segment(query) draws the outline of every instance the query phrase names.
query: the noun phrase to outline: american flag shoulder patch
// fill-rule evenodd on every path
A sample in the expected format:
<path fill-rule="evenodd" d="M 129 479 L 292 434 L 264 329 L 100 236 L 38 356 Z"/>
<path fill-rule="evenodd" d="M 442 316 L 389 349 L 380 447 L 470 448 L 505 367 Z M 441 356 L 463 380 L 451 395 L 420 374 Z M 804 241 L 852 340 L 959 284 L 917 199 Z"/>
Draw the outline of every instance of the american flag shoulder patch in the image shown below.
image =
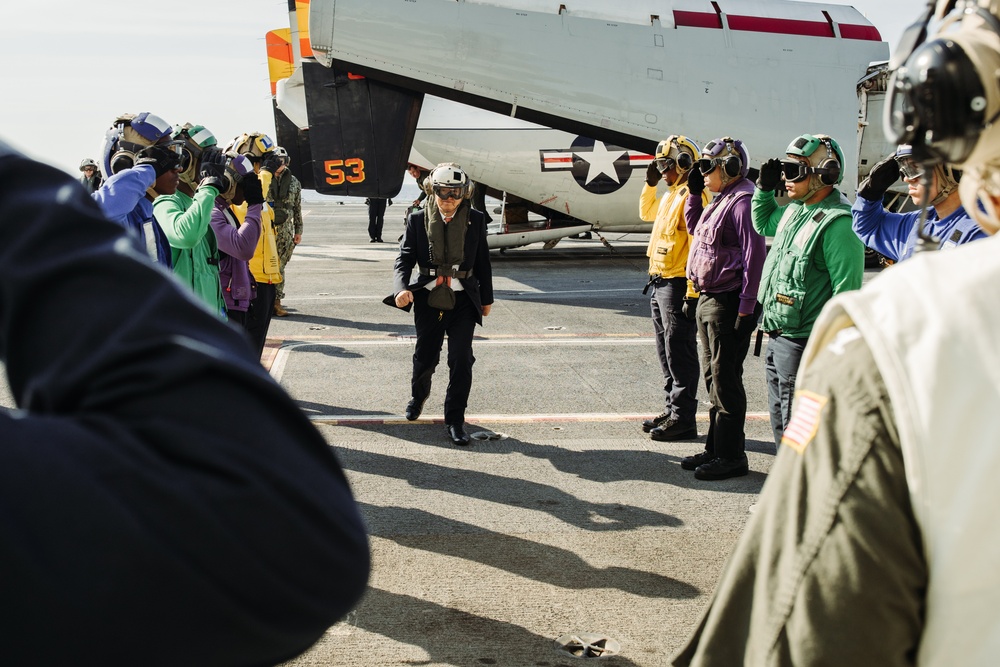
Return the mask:
<path fill-rule="evenodd" d="M 822 411 L 829 398 L 809 391 L 804 390 L 797 392 L 790 421 L 783 434 L 781 443 L 788 446 L 801 455 L 815 436 L 819 426 Z"/>

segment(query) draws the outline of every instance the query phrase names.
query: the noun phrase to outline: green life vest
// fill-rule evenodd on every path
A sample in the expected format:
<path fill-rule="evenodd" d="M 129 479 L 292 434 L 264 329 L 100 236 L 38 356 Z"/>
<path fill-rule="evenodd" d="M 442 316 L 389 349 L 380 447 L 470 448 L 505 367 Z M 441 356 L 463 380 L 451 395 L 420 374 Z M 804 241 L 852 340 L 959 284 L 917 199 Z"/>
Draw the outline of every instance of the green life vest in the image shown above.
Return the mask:
<path fill-rule="evenodd" d="M 812 265 L 815 252 L 821 241 L 825 229 L 838 218 L 851 215 L 849 205 L 841 204 L 815 211 L 812 216 L 804 220 L 796 220 L 796 229 L 786 229 L 801 211 L 804 205 L 799 202 L 794 202 L 786 208 L 776 229 L 775 238 L 781 245 L 772 245 L 766 260 L 759 292 L 763 308 L 761 327 L 764 331 L 784 330 L 789 331 L 801 327 L 802 309 L 805 300 L 807 273 Z"/>

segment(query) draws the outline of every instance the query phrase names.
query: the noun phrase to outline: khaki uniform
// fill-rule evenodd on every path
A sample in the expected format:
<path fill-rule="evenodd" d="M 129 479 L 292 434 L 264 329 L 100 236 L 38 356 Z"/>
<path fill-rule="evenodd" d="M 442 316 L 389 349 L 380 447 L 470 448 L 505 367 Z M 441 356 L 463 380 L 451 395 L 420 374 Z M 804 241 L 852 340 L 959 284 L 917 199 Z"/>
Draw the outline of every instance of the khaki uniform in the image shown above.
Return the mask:
<path fill-rule="evenodd" d="M 924 595 L 929 581 L 919 531 L 911 506 L 900 443 L 887 390 L 870 349 L 850 325 L 819 353 L 799 379 L 795 414 L 756 510 L 727 565 L 708 609 L 687 646 L 674 659 L 673 665 L 703 667 L 837 665 L 890 667 L 914 664 L 923 627 Z M 804 409 L 803 400 L 815 409 Z"/>

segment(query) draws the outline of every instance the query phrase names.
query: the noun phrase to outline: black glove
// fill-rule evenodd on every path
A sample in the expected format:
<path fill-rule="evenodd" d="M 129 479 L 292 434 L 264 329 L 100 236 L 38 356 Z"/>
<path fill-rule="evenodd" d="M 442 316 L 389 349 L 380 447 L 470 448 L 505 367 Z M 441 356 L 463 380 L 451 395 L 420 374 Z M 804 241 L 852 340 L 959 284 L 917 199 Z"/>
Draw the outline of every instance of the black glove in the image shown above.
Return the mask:
<path fill-rule="evenodd" d="M 652 161 L 647 167 L 645 180 L 650 187 L 656 187 L 658 183 L 663 179 L 656 165 L 655 161 Z"/>
<path fill-rule="evenodd" d="M 152 165 L 157 178 L 168 172 L 180 167 L 180 158 L 179 154 L 167 146 L 161 145 L 152 145 L 141 150 L 137 155 L 135 165 Z"/>
<path fill-rule="evenodd" d="M 272 153 L 268 153 L 262 160 L 261 169 L 266 170 L 274 174 L 282 164 L 282 159 Z"/>
<path fill-rule="evenodd" d="M 868 175 L 861 184 L 857 195 L 869 201 L 881 201 L 889 187 L 893 185 L 900 177 L 899 165 L 891 155 L 873 166 Z"/>
<path fill-rule="evenodd" d="M 684 297 L 682 308 L 682 313 L 687 319 L 692 320 L 696 319 L 696 311 L 699 298 L 697 297 Z"/>
<path fill-rule="evenodd" d="M 740 315 L 737 316 L 734 328 L 737 337 L 749 337 L 757 327 L 757 315 L 754 313 L 746 316 Z"/>
<path fill-rule="evenodd" d="M 258 177 L 255 173 L 251 173 L 244 176 L 240 182 L 243 190 L 245 200 L 248 205 L 263 204 L 264 198 L 260 181 Z"/>
<path fill-rule="evenodd" d="M 782 170 L 781 161 L 776 158 L 771 158 L 761 165 L 759 176 L 756 182 L 757 187 L 761 190 L 767 192 L 774 191 L 782 180 Z"/>
<path fill-rule="evenodd" d="M 688 187 L 690 194 L 700 197 L 705 189 L 705 184 L 704 177 L 698 168 L 694 166 L 688 173 Z"/>
<path fill-rule="evenodd" d="M 208 186 L 215 187 L 220 195 L 226 193 L 230 187 L 230 181 L 225 169 L 224 164 L 210 163 L 203 163 L 199 172 L 200 181 L 199 188 Z"/>

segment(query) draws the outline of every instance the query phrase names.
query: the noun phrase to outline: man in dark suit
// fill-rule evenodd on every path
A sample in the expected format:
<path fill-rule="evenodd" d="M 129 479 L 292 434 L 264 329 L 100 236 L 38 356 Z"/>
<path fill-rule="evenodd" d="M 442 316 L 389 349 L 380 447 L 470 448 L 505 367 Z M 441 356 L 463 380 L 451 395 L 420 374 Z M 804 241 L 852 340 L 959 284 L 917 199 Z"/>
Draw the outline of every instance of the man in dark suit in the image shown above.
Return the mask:
<path fill-rule="evenodd" d="M 427 179 L 427 187 L 433 194 L 426 207 L 411 214 L 408 219 L 395 265 L 395 305 L 403 309 L 413 305 L 417 340 L 413 360 L 411 396 L 404 415 L 410 421 L 418 419 L 431 388 L 431 379 L 439 360 L 445 333 L 448 337 L 449 383 L 445 400 L 445 420 L 451 440 L 457 445 L 469 445 L 469 438 L 464 428 L 465 411 L 472 382 L 473 351 L 472 342 L 475 328 L 490 311 L 493 300 L 492 275 L 484 215 L 470 206 L 471 182 L 463 170 L 454 164 L 443 164 L 434 169 Z M 416 276 L 412 276 L 414 267 L 419 268 Z"/>

